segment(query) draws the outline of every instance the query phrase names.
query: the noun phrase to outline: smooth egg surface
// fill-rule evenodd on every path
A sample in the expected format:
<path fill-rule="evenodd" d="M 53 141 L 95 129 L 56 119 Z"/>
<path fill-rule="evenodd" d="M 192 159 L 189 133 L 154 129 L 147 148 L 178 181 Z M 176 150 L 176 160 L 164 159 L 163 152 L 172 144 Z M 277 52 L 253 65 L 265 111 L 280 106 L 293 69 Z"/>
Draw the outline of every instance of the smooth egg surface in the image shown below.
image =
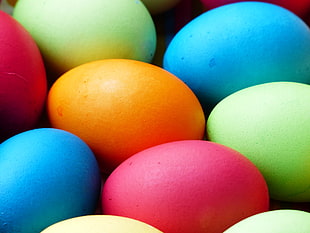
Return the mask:
<path fill-rule="evenodd" d="M 59 77 L 50 89 L 47 100 L 47 112 L 52 126 L 71 132 L 78 136 L 88 144 L 94 152 L 103 172 L 109 173 L 122 162 L 135 153 L 152 146 L 176 140 L 195 139 L 202 139 L 205 134 L 205 127 L 206 123 L 203 110 L 197 98 L 187 85 L 175 76 L 160 67 L 144 62 L 126 59 L 103 59 L 78 66 Z"/>
<path fill-rule="evenodd" d="M 32 0 L 19 0 L 16 5 L 13 12 L 13 17 L 19 21 L 30 33 L 35 40 L 39 47 L 48 67 L 53 71 L 61 74 L 75 67 L 84 63 L 96 60 L 110 58 L 118 58 L 133 59 L 148 62 L 152 61 L 156 47 L 156 32 L 153 20 L 148 10 L 140 0 L 94 0 L 90 2 L 82 0 L 46 0 L 42 1 Z"/>
<path fill-rule="evenodd" d="M 124 217 L 119 216 L 105 215 L 85 215 L 87 216 L 82 216 L 65 220 L 54 224 L 42 231 L 42 233 L 81 233 L 115 233 L 162 233 L 162 232 L 151 226 L 147 224 L 140 221 Z"/>
<path fill-rule="evenodd" d="M 283 209 L 281 210 L 275 210 L 257 214 L 247 218 L 239 222 L 224 232 L 225 233 L 263 233 L 261 232 L 268 233 L 306 233 L 310 232 L 310 213 L 305 211 L 289 209 Z"/>
<path fill-rule="evenodd" d="M 108 178 L 104 185 L 102 195 L 102 205 L 103 213 L 128 217 L 140 220 L 153 226 L 164 232 L 171 233 L 219 233 L 244 218 L 254 214 L 268 210 L 269 204 L 269 198 L 267 186 L 263 177 L 256 167 L 245 157 L 232 149 L 216 143 L 200 140 L 186 140 L 167 143 L 149 148 L 134 155 L 117 167 Z"/>
<path fill-rule="evenodd" d="M 44 64 L 39 50 L 34 40 L 24 27 L 8 14 L 0 10 L 0 98 L 0 142 L 20 132 L 34 128 L 40 118 L 44 105 L 47 92 L 47 83 Z"/>
<path fill-rule="evenodd" d="M 290 11 L 276 5 L 262 2 L 240 2 L 222 6 L 208 11 L 198 16 L 182 28 L 171 41 L 164 55 L 163 67 L 181 79 L 192 89 L 199 99 L 207 113 L 221 100 L 227 96 L 241 89 L 258 84 L 275 81 L 292 81 L 304 83 L 310 83 L 310 30 L 306 23 Z"/>
<path fill-rule="evenodd" d="M 271 197 L 276 200 L 306 202 L 310 201 L 310 193 L 309 184 L 310 176 L 309 169 L 310 159 L 309 155 L 310 147 L 310 85 L 292 82 L 274 82 L 254 86 L 239 91 L 229 96 L 220 102 L 212 111 L 207 121 L 207 132 L 209 140 L 228 146 L 238 151 L 250 159 L 260 170 L 264 176 L 268 184 Z"/>
<path fill-rule="evenodd" d="M 284 7 L 289 10 L 295 13 L 301 17 L 306 16 L 309 11 L 310 3 L 308 0 L 266 0 L 263 2 L 266 2 L 278 5 Z M 207 9 L 211 9 L 217 7 L 227 4 L 246 1 L 247 0 L 200 0 Z"/>
<path fill-rule="evenodd" d="M 23 132 L 8 139 L 0 145 L 0 233 L 38 233 L 48 226 L 62 220 L 82 215 L 91 214 L 95 211 L 97 204 L 101 187 L 101 179 L 98 166 L 94 156 L 92 152 L 89 148 L 81 139 L 74 135 L 65 131 L 51 128 L 42 128 Z"/>

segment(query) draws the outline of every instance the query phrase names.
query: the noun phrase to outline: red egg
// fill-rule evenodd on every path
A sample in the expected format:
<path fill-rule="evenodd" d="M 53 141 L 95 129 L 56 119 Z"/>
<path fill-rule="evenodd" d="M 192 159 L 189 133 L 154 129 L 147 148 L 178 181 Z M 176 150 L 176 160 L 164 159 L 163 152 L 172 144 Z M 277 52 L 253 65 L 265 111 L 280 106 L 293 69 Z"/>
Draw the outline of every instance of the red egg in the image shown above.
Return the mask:
<path fill-rule="evenodd" d="M 308 0 L 266 0 L 262 2 L 265 2 L 275 4 L 283 7 L 293 12 L 301 17 L 304 17 L 310 10 L 310 1 Z M 247 1 L 245 0 L 201 0 L 202 4 L 208 9 L 210 9 L 221 6 L 227 4 L 238 2 Z"/>
<path fill-rule="evenodd" d="M 28 32 L 14 19 L 7 13 L 0 11 L 0 140 L 3 140 L 17 133 L 30 129 L 35 126 L 41 114 L 47 92 L 47 85 L 45 69 L 41 55 L 36 44 Z"/>
<path fill-rule="evenodd" d="M 269 197 L 266 182 L 257 168 L 242 154 L 222 145 L 207 141 L 199 140 L 188 140 L 167 143 L 150 148 L 133 155 L 114 170 L 105 182 L 102 194 L 102 203 L 103 213 L 133 218 L 149 224 L 166 233 L 221 233 L 230 226 L 247 217 L 257 213 L 267 211 L 269 207 Z"/>

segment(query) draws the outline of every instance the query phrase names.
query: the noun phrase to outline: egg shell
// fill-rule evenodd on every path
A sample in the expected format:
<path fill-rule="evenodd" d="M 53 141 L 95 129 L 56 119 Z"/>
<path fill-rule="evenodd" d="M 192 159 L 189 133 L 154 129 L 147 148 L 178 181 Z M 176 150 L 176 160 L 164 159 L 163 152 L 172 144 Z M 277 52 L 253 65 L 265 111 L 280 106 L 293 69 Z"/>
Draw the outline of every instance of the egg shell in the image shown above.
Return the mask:
<path fill-rule="evenodd" d="M 84 232 L 91 233 L 99 233 L 97 232 L 104 233 L 162 233 L 162 232 L 151 226 L 147 224 L 140 221 L 124 217 L 119 216 L 105 215 L 88 215 L 86 216 L 82 216 L 65 220 L 54 224 L 42 231 L 42 233 L 86 233 Z"/>
<path fill-rule="evenodd" d="M 65 219 L 88 214 L 92 214 L 96 209 L 101 187 L 101 180 L 98 165 L 92 152 L 89 148 L 81 139 L 74 135 L 65 131 L 51 128 L 43 128 L 24 132 L 8 139 L 0 145 L 0 233 L 37 233 L 52 224 Z"/>
<path fill-rule="evenodd" d="M 304 83 L 310 83 L 310 29 L 301 19 L 291 12 L 281 7 L 272 4 L 261 2 L 241 2 L 222 6 L 206 12 L 200 15 L 184 26 L 171 41 L 164 55 L 163 64 L 164 68 L 183 80 L 194 92 L 208 114 L 218 102 L 227 96 L 241 89 L 258 84 L 275 81 L 292 81 Z"/>
<path fill-rule="evenodd" d="M 156 47 L 156 30 L 151 15 L 140 0 L 94 0 L 90 2 L 83 0 L 46 0 L 42 1 L 32 0 L 19 0 L 17 3 L 13 12 L 13 17 L 19 21 L 30 33 L 37 43 L 49 68 L 56 73 L 63 73 L 68 70 L 84 63 L 96 60 L 108 58 L 120 58 L 140 60 L 146 62 L 150 62 L 153 58 Z"/>
<path fill-rule="evenodd" d="M 32 128 L 36 125 L 42 112 L 47 92 L 47 84 L 44 64 L 41 55 L 37 46 L 33 39 L 27 31 L 13 18 L 7 13 L 0 11 L 0 99 L 0 142 L 13 135 Z"/>
<path fill-rule="evenodd" d="M 301 17 L 306 16 L 310 9 L 310 2 L 307 0 L 267 0 L 263 1 L 266 2 L 278 5 L 283 7 L 293 12 Z M 200 0 L 207 9 L 211 9 L 217 7 L 227 4 L 238 2 L 247 1 L 245 0 Z"/>
<path fill-rule="evenodd" d="M 207 134 L 209 140 L 228 146 L 238 151 L 250 159 L 260 170 L 264 176 L 268 184 L 271 198 L 284 201 L 291 201 L 306 202 L 310 201 L 310 193 L 309 184 L 310 176 L 309 169 L 310 159 L 309 155 L 310 147 L 310 85 L 292 82 L 275 82 L 258 85 L 241 90 L 229 96 L 220 102 L 212 111 L 207 121 Z"/>
<path fill-rule="evenodd" d="M 224 232 L 225 233 L 249 233 L 247 232 L 256 233 L 306 233 L 310 232 L 310 213 L 308 212 L 297 210 L 292 210 L 285 209 L 281 210 L 275 210 L 257 214 L 249 217 L 239 222 Z"/>
<path fill-rule="evenodd" d="M 104 184 L 102 195 L 102 205 L 103 213 L 128 217 L 142 221 L 155 227 L 164 232 L 171 233 L 206 233 L 219 233 L 244 218 L 254 214 L 268 210 L 269 204 L 269 197 L 266 183 L 258 169 L 246 158 L 238 152 L 219 144 L 201 140 L 186 140 L 162 144 L 142 151 L 132 156 L 115 169 Z"/>
<path fill-rule="evenodd" d="M 199 101 L 192 91 L 178 78 L 160 67 L 144 62 L 126 59 L 105 59 L 84 64 L 67 72 L 56 80 L 49 92 L 47 100 L 47 113 L 52 127 L 69 131 L 83 139 L 90 147 L 95 154 L 103 173 L 109 173 L 122 162 L 132 155 L 146 148 L 163 143 L 177 140 L 194 139 L 202 139 L 205 134 L 205 127 L 206 123 L 204 113 Z"/>

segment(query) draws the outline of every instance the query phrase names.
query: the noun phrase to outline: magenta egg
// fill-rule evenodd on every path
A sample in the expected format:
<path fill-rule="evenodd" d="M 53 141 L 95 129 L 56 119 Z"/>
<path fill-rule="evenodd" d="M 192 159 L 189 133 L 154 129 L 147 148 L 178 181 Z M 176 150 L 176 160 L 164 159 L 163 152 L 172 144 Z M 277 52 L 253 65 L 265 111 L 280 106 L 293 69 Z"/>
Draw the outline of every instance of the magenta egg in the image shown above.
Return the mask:
<path fill-rule="evenodd" d="M 262 2 L 265 2 L 274 4 L 285 8 L 300 16 L 300 17 L 304 17 L 309 13 L 310 7 L 310 1 L 308 0 L 266 0 Z M 223 5 L 228 4 L 239 2 L 247 1 L 249 0 L 201 0 L 202 4 L 208 9 L 210 9 L 218 7 Z"/>
<path fill-rule="evenodd" d="M 45 69 L 42 57 L 36 44 L 30 35 L 15 19 L 5 12 L 0 11 L 0 140 L 6 139 L 13 135 L 32 128 L 35 126 L 39 119 L 43 108 L 47 91 L 47 85 Z"/>
<path fill-rule="evenodd" d="M 125 161 L 112 172 L 104 184 L 102 195 L 102 208 L 104 214 L 116 215 L 133 218 L 149 224 L 166 233 L 220 233 L 232 225 L 249 216 L 269 210 L 269 196 L 266 183 L 260 172 L 248 159 L 238 152 L 225 146 L 212 142 L 200 140 L 186 140 L 162 144 L 137 153 Z"/>

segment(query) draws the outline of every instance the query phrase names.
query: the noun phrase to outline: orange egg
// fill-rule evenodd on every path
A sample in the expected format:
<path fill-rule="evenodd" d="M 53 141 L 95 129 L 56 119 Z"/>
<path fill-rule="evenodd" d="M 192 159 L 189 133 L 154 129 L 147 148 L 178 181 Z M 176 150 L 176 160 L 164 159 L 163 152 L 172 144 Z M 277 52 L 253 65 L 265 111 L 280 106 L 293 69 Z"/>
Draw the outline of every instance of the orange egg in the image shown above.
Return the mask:
<path fill-rule="evenodd" d="M 105 59 L 84 64 L 74 68 L 59 77 L 50 89 L 47 102 L 47 109 L 50 122 L 53 127 L 69 131 L 84 140 L 93 150 L 101 167 L 105 172 L 109 172 L 130 156 L 149 147 L 163 143 L 172 141 L 190 139 L 203 139 L 205 131 L 205 117 L 201 106 L 197 98 L 185 83 L 172 74 L 157 66 L 139 61 L 120 59 Z"/>

